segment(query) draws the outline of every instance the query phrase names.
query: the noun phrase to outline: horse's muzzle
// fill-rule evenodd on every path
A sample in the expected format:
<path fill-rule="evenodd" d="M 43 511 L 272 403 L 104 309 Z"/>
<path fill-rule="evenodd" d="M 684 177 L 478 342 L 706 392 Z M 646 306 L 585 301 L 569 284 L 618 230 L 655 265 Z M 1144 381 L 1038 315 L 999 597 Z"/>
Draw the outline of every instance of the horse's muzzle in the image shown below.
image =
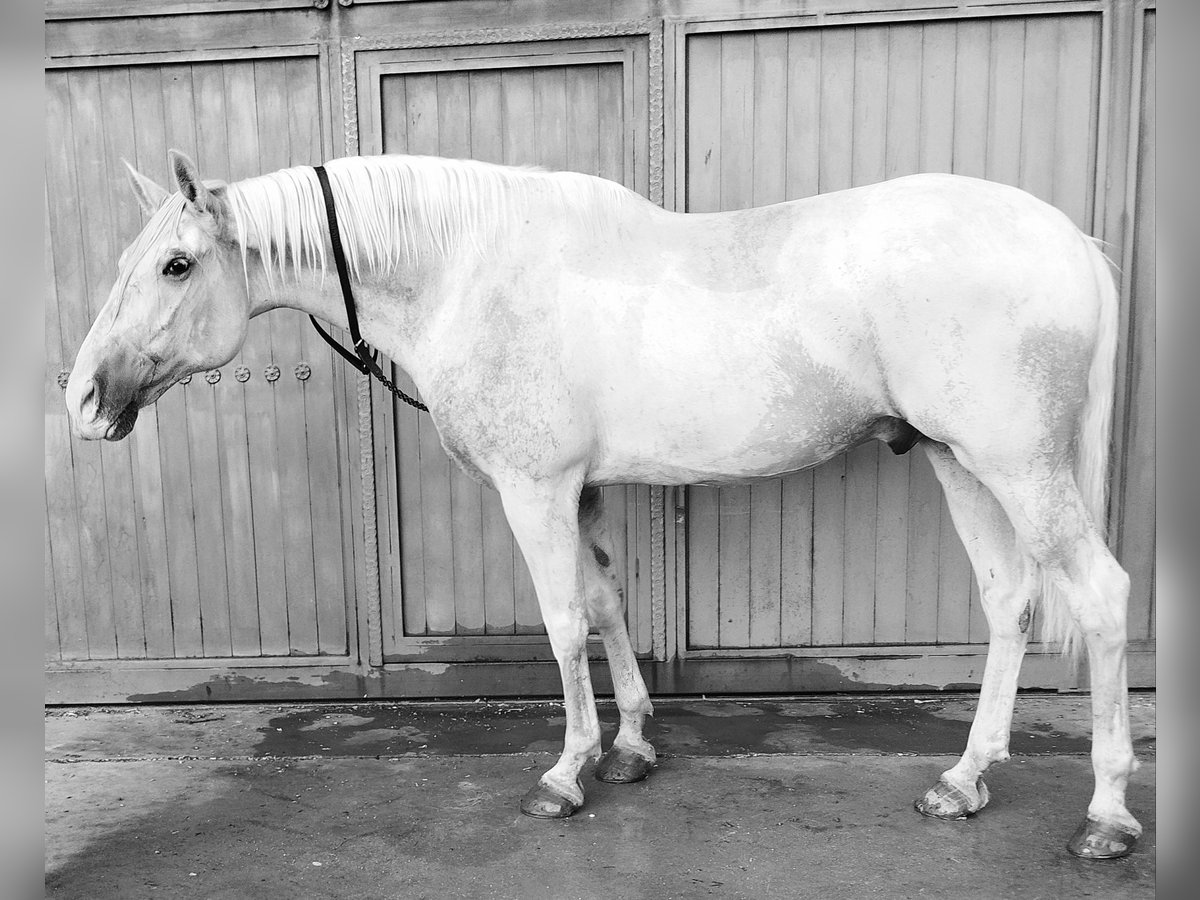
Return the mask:
<path fill-rule="evenodd" d="M 126 390 L 113 391 L 107 378 L 99 371 L 91 377 L 76 376 L 74 371 L 67 385 L 65 400 L 73 430 L 76 436 L 85 440 L 107 439 L 113 441 L 121 440 L 129 434 L 137 420 L 140 403 L 135 395 Z"/>

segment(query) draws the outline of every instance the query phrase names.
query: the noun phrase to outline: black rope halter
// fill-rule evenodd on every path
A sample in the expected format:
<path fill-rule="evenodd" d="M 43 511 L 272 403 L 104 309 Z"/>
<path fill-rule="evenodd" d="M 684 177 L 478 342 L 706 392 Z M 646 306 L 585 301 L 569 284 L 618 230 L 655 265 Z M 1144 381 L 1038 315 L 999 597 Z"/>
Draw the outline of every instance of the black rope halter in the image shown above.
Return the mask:
<path fill-rule="evenodd" d="M 403 401 L 419 410 L 428 411 L 428 407 L 418 400 L 411 397 L 401 390 L 384 374 L 377 361 L 377 351 L 372 350 L 361 336 L 331 188 L 324 166 L 314 166 L 315 171 L 322 190 L 325 205 L 332 248 L 347 315 L 348 327 L 356 355 L 352 355 L 323 328 L 316 318 L 310 315 L 310 320 L 320 336 L 361 374 L 372 376 L 381 382 L 390 392 Z"/>

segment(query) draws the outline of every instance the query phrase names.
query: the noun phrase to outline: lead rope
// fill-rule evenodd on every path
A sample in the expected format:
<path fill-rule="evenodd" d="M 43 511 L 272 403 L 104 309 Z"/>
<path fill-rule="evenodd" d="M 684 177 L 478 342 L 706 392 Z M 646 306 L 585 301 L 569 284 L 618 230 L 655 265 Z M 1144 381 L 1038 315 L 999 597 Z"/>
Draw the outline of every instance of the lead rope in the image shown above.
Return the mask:
<path fill-rule="evenodd" d="M 332 248 L 347 314 L 348 328 L 357 357 L 353 356 L 322 327 L 316 318 L 310 315 L 311 322 L 321 337 L 359 372 L 376 378 L 395 396 L 418 410 L 428 411 L 428 407 L 420 401 L 411 397 L 399 388 L 384 374 L 377 361 L 377 354 L 364 340 L 359 330 L 358 321 L 329 179 L 323 166 L 314 166 L 315 171 L 323 193 Z"/>

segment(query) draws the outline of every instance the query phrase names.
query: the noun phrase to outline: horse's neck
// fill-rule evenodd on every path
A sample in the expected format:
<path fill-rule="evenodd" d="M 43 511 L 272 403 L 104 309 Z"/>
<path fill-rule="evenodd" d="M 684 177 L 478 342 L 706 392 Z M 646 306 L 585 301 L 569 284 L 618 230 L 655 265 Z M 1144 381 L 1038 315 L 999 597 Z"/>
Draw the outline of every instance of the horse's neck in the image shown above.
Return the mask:
<path fill-rule="evenodd" d="M 351 296 L 364 339 L 410 372 L 416 364 L 416 347 L 421 343 L 428 325 L 433 321 L 445 295 L 443 271 L 447 261 L 430 256 L 418 265 L 399 266 L 387 274 L 370 275 L 351 282 Z M 344 330 L 349 326 L 346 302 L 333 261 L 332 247 L 326 246 L 328 266 L 325 270 L 313 265 L 304 265 L 285 280 L 268 276 L 260 264 L 248 268 L 252 317 L 279 308 L 293 308 Z"/>

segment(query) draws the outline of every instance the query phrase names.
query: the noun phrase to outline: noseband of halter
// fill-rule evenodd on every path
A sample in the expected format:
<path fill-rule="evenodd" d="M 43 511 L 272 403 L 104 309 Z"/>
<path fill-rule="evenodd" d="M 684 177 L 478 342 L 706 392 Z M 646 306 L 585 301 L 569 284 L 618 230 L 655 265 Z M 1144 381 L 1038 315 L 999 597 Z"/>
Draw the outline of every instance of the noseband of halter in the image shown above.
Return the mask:
<path fill-rule="evenodd" d="M 323 328 L 315 317 L 310 315 L 310 320 L 320 336 L 361 374 L 373 376 L 398 398 L 420 410 L 427 411 L 428 407 L 400 390 L 382 371 L 377 361 L 377 353 L 369 347 L 360 333 L 354 300 L 331 188 L 327 173 L 323 166 L 315 166 L 314 169 L 322 190 L 333 252 L 347 315 L 348 327 L 356 355 L 352 355 Z"/>

